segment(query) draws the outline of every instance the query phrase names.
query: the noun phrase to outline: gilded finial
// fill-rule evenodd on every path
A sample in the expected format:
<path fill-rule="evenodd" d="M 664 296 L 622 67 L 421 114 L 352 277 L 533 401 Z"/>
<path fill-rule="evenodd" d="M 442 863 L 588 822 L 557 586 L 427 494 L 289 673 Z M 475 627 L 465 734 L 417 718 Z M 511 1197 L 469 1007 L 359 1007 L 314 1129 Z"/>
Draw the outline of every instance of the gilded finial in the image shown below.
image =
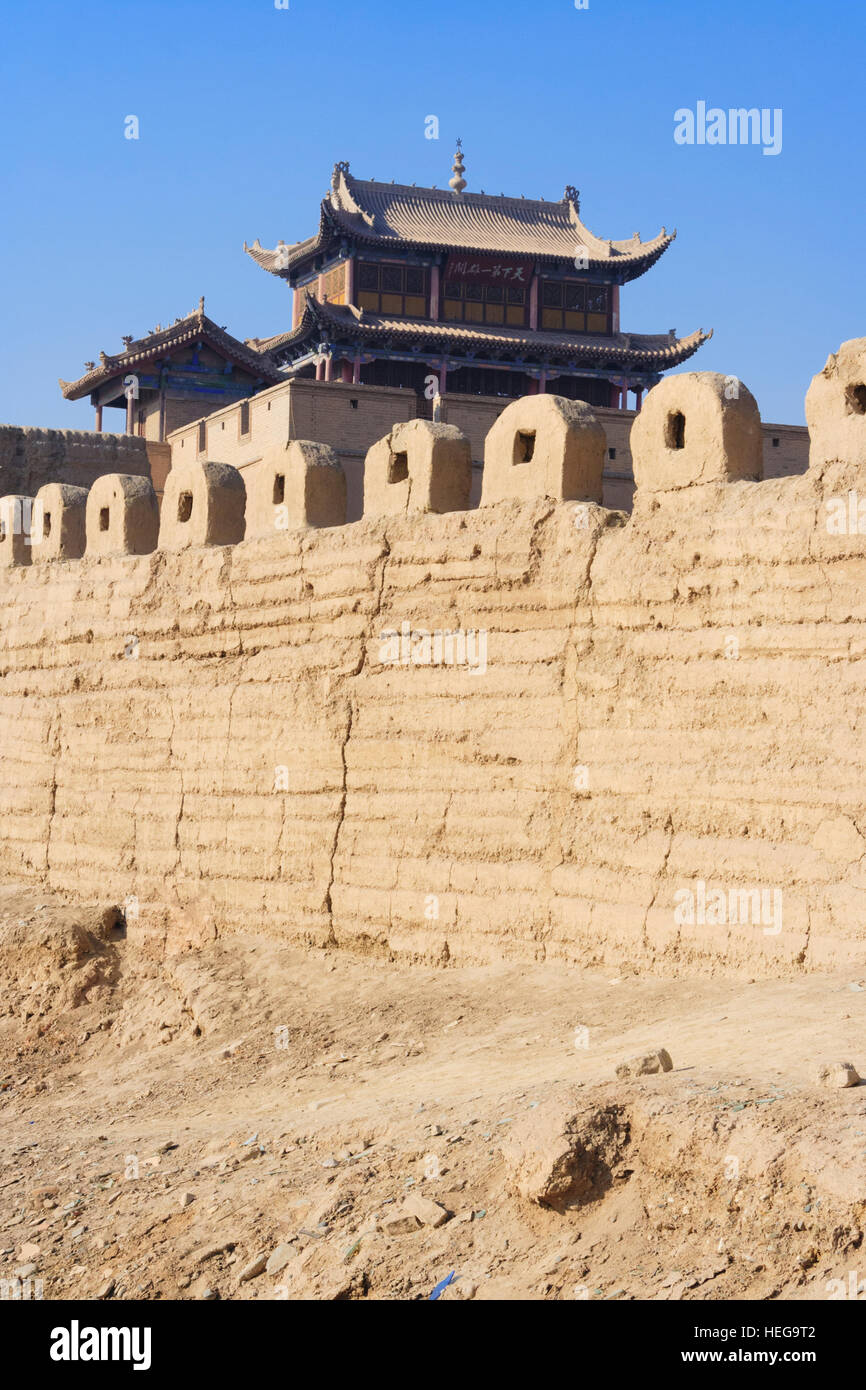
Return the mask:
<path fill-rule="evenodd" d="M 449 181 L 449 185 L 454 193 L 459 194 L 466 188 L 466 181 L 463 177 L 465 170 L 463 159 L 462 142 L 459 136 L 456 143 L 457 146 L 454 158 L 453 169 L 453 176 Z"/>

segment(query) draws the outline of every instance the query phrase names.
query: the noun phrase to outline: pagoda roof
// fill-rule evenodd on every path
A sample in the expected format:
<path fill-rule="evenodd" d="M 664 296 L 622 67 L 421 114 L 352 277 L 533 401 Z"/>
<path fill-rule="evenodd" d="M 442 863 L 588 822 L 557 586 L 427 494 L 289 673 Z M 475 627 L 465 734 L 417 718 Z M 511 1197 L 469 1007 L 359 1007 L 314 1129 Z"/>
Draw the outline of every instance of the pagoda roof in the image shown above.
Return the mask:
<path fill-rule="evenodd" d="M 321 205 L 319 230 L 316 235 L 291 245 L 280 242 L 272 251 L 261 246 L 258 240 L 243 249 L 265 270 L 287 279 L 307 260 L 327 249 L 332 242 L 347 239 L 383 250 L 400 248 L 421 251 L 448 250 L 530 256 L 542 261 L 573 261 L 579 249 L 585 251 L 588 271 L 612 272 L 619 280 L 631 280 L 646 271 L 663 253 L 677 234 L 663 228 L 656 237 L 644 243 L 637 233 L 627 240 L 607 240 L 592 233 L 580 219 L 578 193 L 570 186 L 559 202 L 419 187 L 357 179 L 350 175 L 348 162 L 335 165 L 331 188 Z"/>
<path fill-rule="evenodd" d="M 197 309 L 166 328 L 160 327 L 139 339 L 124 339 L 126 346 L 121 353 L 109 355 L 101 351 L 99 365 L 94 364 L 77 381 L 58 380 L 64 397 L 73 400 L 81 398 L 126 371 L 192 342 L 203 342 L 230 361 L 270 384 L 276 384 L 283 377 L 267 355 L 252 345 L 238 340 L 204 314 L 203 299 Z"/>
<path fill-rule="evenodd" d="M 301 320 L 292 331 L 263 340 L 254 340 L 258 350 L 269 354 L 273 359 L 310 341 L 345 341 L 384 346 L 435 349 L 447 354 L 472 353 L 487 359 L 546 360 L 566 361 L 602 368 L 618 365 L 651 371 L 664 371 L 688 359 L 713 333 L 700 329 L 680 339 L 674 333 L 653 335 L 622 332 L 611 335 L 571 334 L 511 327 L 388 317 L 348 306 L 334 305 L 308 295 Z"/>

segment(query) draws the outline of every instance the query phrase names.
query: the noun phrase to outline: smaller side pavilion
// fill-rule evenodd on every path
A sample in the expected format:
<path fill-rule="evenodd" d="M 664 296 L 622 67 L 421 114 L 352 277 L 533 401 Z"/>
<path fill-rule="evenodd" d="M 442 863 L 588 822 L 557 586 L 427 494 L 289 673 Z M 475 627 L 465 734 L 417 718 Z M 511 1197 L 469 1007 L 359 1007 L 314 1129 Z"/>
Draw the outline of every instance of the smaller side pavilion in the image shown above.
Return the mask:
<path fill-rule="evenodd" d="M 247 398 L 282 379 L 282 374 L 264 351 L 238 340 L 205 315 L 203 297 L 196 310 L 167 327 L 160 325 L 140 339 L 123 337 L 124 351 L 113 356 L 101 351 L 98 363 L 87 361 L 85 374 L 74 382 L 59 381 L 65 399 L 77 400 L 89 395 L 95 410 L 95 429 L 103 431 L 105 407 L 124 411 L 124 426 L 117 433 L 134 434 L 160 442 L 173 430 Z"/>

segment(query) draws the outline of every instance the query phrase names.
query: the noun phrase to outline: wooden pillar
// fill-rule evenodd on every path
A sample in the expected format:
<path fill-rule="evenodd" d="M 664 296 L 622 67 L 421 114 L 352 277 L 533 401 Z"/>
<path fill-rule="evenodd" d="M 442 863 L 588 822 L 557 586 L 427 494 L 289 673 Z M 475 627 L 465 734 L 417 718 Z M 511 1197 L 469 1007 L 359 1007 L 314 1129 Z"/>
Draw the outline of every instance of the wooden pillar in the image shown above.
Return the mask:
<path fill-rule="evenodd" d="M 530 286 L 529 311 L 529 328 L 534 331 L 538 329 L 538 275 L 534 273 Z"/>
<path fill-rule="evenodd" d="M 360 384 L 361 360 L 360 353 L 356 353 L 353 359 L 352 368 L 352 384 Z"/>
<path fill-rule="evenodd" d="M 430 292 L 429 315 L 431 320 L 438 321 L 439 315 L 440 283 L 440 267 L 434 264 L 431 268 Z"/>
<path fill-rule="evenodd" d="M 320 381 L 324 380 L 324 359 L 319 359 L 316 363 L 316 373 L 315 380 Z"/>
<path fill-rule="evenodd" d="M 346 384 L 351 384 L 353 377 L 352 363 L 349 359 L 343 358 L 341 364 L 341 381 Z"/>
<path fill-rule="evenodd" d="M 131 435 L 135 433 L 134 426 L 135 402 L 131 388 L 128 388 L 126 418 L 126 434 Z"/>
<path fill-rule="evenodd" d="M 333 366 L 334 362 L 333 355 L 329 353 L 325 359 L 324 368 L 324 379 L 327 383 L 333 380 Z"/>
<path fill-rule="evenodd" d="M 612 382 L 609 382 L 609 390 L 610 394 L 609 403 L 609 408 L 614 409 L 618 408 L 620 397 L 620 392 L 619 387 Z"/>
<path fill-rule="evenodd" d="M 546 371 L 541 371 L 538 383 L 538 393 L 542 394 L 546 393 L 547 375 Z"/>
<path fill-rule="evenodd" d="M 618 284 L 613 287 L 612 296 L 612 332 L 615 334 L 619 332 L 620 326 L 620 287 Z"/>
<path fill-rule="evenodd" d="M 447 363 L 445 359 L 442 359 L 439 368 L 439 388 L 438 388 L 440 396 L 444 395 L 446 390 L 447 374 Z"/>
<path fill-rule="evenodd" d="M 102 432 L 103 428 L 103 407 L 100 403 L 95 406 L 95 430 L 98 432 Z"/>
<path fill-rule="evenodd" d="M 643 388 L 637 388 L 635 392 L 636 400 L 635 410 L 640 413 L 642 402 Z"/>
<path fill-rule="evenodd" d="M 347 261 L 345 276 L 345 300 L 346 304 L 355 304 L 355 270 L 356 262 L 354 256 L 350 256 Z"/>

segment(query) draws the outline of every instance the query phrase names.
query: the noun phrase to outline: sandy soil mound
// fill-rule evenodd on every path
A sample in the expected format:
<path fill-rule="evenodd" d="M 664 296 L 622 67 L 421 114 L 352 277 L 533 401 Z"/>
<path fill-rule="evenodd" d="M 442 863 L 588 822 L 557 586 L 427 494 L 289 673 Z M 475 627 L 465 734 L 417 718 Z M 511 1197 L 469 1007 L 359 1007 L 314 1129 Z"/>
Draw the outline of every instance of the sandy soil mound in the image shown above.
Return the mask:
<path fill-rule="evenodd" d="M 444 1298 L 832 1298 L 859 1292 L 866 1150 L 866 1088 L 819 1086 L 815 1061 L 837 1057 L 866 1072 L 863 981 L 811 975 L 789 982 L 672 981 L 551 966 L 409 969 L 237 936 L 173 957 L 154 957 L 111 905 L 88 909 L 48 895 L 8 891 L 0 895 L 0 1105 L 5 1143 L 0 1165 L 1 1281 L 37 1280 L 45 1298 L 425 1298 L 453 1273 Z M 673 1058 L 672 1071 L 616 1078 L 621 1061 L 663 1046 Z"/>

